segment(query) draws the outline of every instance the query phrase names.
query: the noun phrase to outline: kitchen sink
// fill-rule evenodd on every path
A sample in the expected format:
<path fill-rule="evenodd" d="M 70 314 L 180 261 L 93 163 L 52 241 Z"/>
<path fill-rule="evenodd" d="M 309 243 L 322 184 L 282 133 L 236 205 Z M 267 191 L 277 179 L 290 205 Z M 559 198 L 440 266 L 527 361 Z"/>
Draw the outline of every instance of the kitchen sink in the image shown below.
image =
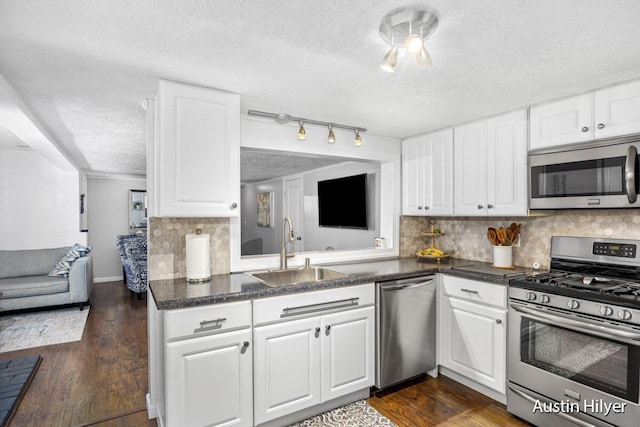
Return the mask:
<path fill-rule="evenodd" d="M 308 268 L 277 270 L 255 273 L 246 273 L 249 275 L 261 281 L 267 286 L 274 287 L 312 282 L 319 282 L 347 277 L 349 274 L 342 273 L 322 267 L 312 267 Z"/>

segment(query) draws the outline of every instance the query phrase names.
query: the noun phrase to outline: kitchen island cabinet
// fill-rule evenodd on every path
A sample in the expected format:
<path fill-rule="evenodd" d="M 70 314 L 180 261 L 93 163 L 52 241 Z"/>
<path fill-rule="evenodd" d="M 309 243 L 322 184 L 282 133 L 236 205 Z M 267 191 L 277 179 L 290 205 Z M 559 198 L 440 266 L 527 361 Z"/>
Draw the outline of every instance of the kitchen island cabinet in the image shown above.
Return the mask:
<path fill-rule="evenodd" d="M 442 275 L 439 304 L 439 340 L 438 344 L 441 369 L 445 368 L 444 374 L 448 375 L 446 369 L 455 374 L 454 379 L 459 379 L 458 375 L 469 379 L 483 387 L 476 390 L 489 395 L 497 400 L 505 402 L 506 382 L 506 335 L 507 305 L 506 286 Z"/>

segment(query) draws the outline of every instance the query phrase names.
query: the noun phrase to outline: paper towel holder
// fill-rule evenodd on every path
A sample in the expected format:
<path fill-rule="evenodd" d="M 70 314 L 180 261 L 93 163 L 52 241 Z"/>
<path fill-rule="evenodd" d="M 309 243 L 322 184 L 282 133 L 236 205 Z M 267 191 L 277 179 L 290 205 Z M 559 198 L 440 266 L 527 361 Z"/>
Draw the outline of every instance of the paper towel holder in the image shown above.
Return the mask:
<path fill-rule="evenodd" d="M 190 284 L 197 284 L 211 281 L 212 277 L 212 276 L 209 269 L 209 273 L 208 275 L 204 277 L 192 278 L 186 277 L 186 282 Z M 194 231 L 197 236 L 201 236 L 203 233 L 202 234 L 202 229 L 198 228 Z M 187 269 L 188 271 L 188 266 Z"/>

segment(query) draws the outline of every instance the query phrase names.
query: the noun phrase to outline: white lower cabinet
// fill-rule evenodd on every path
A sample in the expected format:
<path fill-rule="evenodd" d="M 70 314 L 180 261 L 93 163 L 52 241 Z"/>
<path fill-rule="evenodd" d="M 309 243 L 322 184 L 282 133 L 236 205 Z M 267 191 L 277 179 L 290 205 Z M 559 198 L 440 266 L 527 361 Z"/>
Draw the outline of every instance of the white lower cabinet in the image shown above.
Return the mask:
<path fill-rule="evenodd" d="M 440 295 L 440 311 L 439 315 L 440 325 L 440 365 L 483 386 L 504 395 L 506 384 L 506 286 L 447 276 L 442 276 L 442 291 Z"/>
<path fill-rule="evenodd" d="M 374 348 L 375 307 L 366 307 L 348 311 L 254 328 L 254 412 L 256 425 L 260 424 L 371 386 L 374 382 Z"/>
<path fill-rule="evenodd" d="M 166 378 L 167 426 L 252 426 L 252 382 L 251 329 L 166 343 L 167 374 Z"/>

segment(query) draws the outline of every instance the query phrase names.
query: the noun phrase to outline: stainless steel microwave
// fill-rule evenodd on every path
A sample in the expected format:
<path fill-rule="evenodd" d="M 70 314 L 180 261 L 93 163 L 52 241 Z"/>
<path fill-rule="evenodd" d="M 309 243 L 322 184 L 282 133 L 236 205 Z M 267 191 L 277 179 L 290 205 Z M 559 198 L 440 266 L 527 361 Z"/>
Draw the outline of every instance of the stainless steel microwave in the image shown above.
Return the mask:
<path fill-rule="evenodd" d="M 620 208 L 640 208 L 638 197 L 639 187 L 639 163 L 638 150 L 640 146 L 640 134 L 630 136 L 596 141 L 590 143 L 537 151 L 529 153 L 530 209 Z"/>

